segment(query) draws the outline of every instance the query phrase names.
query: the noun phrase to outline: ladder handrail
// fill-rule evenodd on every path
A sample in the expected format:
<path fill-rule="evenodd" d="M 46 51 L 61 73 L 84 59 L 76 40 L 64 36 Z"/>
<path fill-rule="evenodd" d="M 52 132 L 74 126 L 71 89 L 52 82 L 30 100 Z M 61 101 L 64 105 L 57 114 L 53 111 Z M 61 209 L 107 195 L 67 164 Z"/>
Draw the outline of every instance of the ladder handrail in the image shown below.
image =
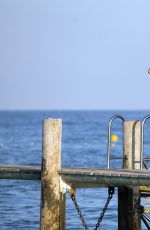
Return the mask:
<path fill-rule="evenodd" d="M 118 115 L 114 115 L 114 116 L 110 118 L 108 128 L 108 139 L 107 154 L 107 169 L 110 169 L 110 157 L 111 143 L 111 133 L 112 123 L 115 119 L 119 119 L 122 120 L 123 123 L 125 120 L 122 116 Z"/>
<path fill-rule="evenodd" d="M 144 127 L 145 123 L 149 118 L 150 120 L 150 115 L 148 115 L 144 117 L 142 121 L 141 128 L 141 152 L 140 159 L 141 157 L 140 162 L 140 168 L 142 171 L 143 167 L 144 155 Z"/>

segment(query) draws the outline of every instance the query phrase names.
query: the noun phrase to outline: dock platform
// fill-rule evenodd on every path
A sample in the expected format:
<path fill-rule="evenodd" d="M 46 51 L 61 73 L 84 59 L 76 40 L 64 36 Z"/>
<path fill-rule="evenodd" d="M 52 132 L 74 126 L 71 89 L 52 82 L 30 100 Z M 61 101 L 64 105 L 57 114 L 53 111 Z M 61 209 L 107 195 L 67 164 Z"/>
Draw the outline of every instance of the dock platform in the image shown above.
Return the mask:
<path fill-rule="evenodd" d="M 61 178 L 66 184 L 73 185 L 77 188 L 82 188 L 105 187 L 112 186 L 116 187 L 127 186 L 150 186 L 150 170 L 137 170 L 115 169 L 106 169 L 90 168 L 92 169 L 86 168 L 63 168 L 58 172 L 61 177 Z M 41 178 L 41 166 L 39 165 L 22 165 L 0 164 L 0 179 L 10 179 L 33 180 L 40 180 Z"/>

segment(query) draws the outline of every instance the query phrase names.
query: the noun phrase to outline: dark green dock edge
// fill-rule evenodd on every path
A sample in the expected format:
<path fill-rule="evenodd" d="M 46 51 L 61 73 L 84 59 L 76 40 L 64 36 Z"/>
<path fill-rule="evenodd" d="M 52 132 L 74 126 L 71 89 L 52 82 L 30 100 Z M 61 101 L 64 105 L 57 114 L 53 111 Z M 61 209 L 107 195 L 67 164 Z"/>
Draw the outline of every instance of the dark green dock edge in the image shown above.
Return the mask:
<path fill-rule="evenodd" d="M 116 169 L 110 170 L 104 169 L 90 168 L 92 169 L 82 168 L 63 168 L 58 172 L 61 177 L 62 180 L 67 184 L 71 185 L 75 185 L 76 188 L 82 188 L 105 187 L 112 186 L 116 187 L 127 186 L 150 186 L 150 170 L 134 170 Z M 41 166 L 39 165 L 10 165 L 0 164 L 0 179 L 9 179 L 32 180 L 40 180 L 41 178 Z"/>

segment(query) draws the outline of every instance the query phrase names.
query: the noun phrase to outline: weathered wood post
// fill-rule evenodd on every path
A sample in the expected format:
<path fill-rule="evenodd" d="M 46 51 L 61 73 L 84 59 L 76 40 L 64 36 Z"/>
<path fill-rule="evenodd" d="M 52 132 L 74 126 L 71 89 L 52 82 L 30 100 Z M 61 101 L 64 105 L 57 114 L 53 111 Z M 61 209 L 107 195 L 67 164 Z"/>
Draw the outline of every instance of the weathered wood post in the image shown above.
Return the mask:
<path fill-rule="evenodd" d="M 62 194 L 60 188 L 60 178 L 58 172 L 60 170 L 61 166 L 61 145 L 62 125 L 62 121 L 59 119 L 45 119 L 43 125 L 43 132 L 42 154 L 42 159 L 41 182 L 41 203 L 40 230 L 64 230 L 65 228 L 65 194 Z"/>
<path fill-rule="evenodd" d="M 140 204 L 140 194 L 139 187 L 133 187 L 130 186 L 122 188 L 118 188 L 118 229 L 121 230 L 140 230 L 141 228 Z M 123 135 L 124 158 L 125 157 L 123 168 L 128 169 L 140 169 L 140 140 L 141 134 L 140 121 L 125 121 L 123 125 L 124 132 Z"/>

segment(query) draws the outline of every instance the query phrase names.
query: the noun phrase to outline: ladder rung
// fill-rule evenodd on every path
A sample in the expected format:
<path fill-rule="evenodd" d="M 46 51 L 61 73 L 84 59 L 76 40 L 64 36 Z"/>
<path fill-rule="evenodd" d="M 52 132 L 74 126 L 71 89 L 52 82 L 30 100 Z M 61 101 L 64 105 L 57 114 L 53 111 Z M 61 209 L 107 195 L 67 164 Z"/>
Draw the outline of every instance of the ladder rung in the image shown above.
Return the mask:
<path fill-rule="evenodd" d="M 144 157 L 144 161 L 150 161 L 150 157 L 146 157 L 145 159 Z"/>
<path fill-rule="evenodd" d="M 125 158 L 123 157 L 111 157 L 111 161 L 112 159 L 115 160 L 120 160 Z"/>

